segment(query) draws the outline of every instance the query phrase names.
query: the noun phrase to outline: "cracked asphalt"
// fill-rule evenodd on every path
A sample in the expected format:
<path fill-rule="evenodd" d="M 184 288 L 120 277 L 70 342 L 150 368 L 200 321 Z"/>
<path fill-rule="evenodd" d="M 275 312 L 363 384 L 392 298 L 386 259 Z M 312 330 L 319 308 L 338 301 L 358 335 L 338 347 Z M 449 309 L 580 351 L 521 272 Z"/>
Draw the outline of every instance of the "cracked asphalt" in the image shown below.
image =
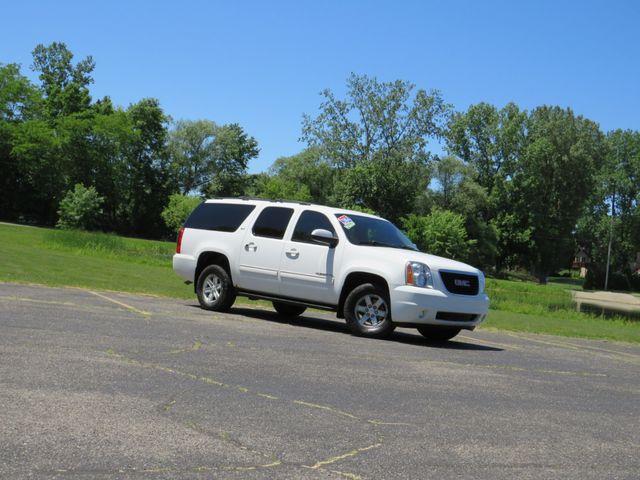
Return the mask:
<path fill-rule="evenodd" d="M 88 478 L 157 479 L 254 478 L 313 479 L 337 478 L 532 479 L 637 479 L 640 475 L 639 347 L 626 344 L 482 330 L 464 333 L 445 345 L 430 344 L 413 330 L 398 329 L 389 341 L 352 337 L 341 320 L 314 312 L 294 321 L 285 321 L 271 311 L 240 306 L 223 315 L 200 310 L 195 302 L 128 294 L 0 283 L 0 478 Z"/>

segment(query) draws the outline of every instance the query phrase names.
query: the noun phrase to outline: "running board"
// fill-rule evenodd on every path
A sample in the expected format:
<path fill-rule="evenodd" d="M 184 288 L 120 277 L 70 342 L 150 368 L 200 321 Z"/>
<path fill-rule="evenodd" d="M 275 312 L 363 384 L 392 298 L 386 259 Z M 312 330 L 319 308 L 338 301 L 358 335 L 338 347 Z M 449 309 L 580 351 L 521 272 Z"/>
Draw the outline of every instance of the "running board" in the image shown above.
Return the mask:
<path fill-rule="evenodd" d="M 250 291 L 238 290 L 237 295 L 246 297 L 252 300 L 263 300 L 301 306 L 330 311 L 337 311 L 337 306 L 333 305 L 319 304 L 301 300 L 262 294 Z"/>

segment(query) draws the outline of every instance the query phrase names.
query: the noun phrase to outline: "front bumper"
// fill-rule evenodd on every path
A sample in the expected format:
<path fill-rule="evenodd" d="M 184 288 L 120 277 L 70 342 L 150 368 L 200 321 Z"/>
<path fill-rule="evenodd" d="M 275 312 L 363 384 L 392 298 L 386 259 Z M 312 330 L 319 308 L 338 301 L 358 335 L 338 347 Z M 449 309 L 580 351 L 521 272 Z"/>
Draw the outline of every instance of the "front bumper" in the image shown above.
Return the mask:
<path fill-rule="evenodd" d="M 433 289 L 402 285 L 392 289 L 390 293 L 391 297 L 392 317 L 394 323 L 412 325 L 436 325 L 451 326 L 463 328 L 471 328 L 477 326 L 485 320 L 489 306 L 489 297 L 484 293 L 473 296 L 454 294 Z M 468 317 L 463 320 L 454 320 L 437 318 L 438 316 L 447 318 Z"/>

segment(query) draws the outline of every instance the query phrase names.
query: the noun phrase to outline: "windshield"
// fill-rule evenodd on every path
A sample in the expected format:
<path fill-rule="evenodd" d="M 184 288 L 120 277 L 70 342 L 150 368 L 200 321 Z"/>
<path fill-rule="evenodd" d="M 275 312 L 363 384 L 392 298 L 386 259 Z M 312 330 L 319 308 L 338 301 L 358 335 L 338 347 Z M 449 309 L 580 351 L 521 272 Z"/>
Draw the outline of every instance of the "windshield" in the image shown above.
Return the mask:
<path fill-rule="evenodd" d="M 357 215 L 335 214 L 343 229 L 348 239 L 352 244 L 378 246 L 413 250 L 417 250 L 412 242 L 395 226 L 390 222 L 385 220 Z"/>

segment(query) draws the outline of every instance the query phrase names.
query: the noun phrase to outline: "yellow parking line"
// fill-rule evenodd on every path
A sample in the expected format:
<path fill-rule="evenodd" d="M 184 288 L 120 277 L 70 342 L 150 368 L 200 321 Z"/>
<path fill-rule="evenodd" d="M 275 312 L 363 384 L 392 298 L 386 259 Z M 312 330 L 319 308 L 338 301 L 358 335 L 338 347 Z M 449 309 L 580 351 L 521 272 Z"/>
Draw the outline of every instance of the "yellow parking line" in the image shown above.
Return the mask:
<path fill-rule="evenodd" d="M 152 313 L 138 309 L 132 306 L 111 298 L 97 292 L 90 291 L 88 292 L 103 299 L 118 305 L 133 312 L 146 318 L 150 318 L 151 314 Z"/>
<path fill-rule="evenodd" d="M 192 346 L 180 349 L 177 349 L 169 351 L 168 354 L 176 354 L 188 352 L 193 352 L 197 351 L 201 349 L 203 345 L 201 341 L 197 340 L 192 344 Z"/>
<path fill-rule="evenodd" d="M 635 354 L 631 353 L 613 350 L 592 346 L 584 346 L 584 348 L 591 350 L 600 351 L 608 353 L 620 355 L 629 357 L 636 360 L 640 360 L 640 355 Z M 573 344 L 569 342 L 560 342 L 569 345 L 579 347 L 578 345 Z"/>
<path fill-rule="evenodd" d="M 568 342 L 543 340 L 525 335 L 520 335 L 515 333 L 505 332 L 505 334 L 521 339 L 546 345 L 558 347 L 585 353 L 599 354 L 601 351 L 610 355 L 602 355 L 608 358 L 618 355 L 619 357 L 613 359 L 625 362 L 636 364 L 640 363 L 640 357 L 633 354 L 611 350 L 604 349 L 597 347 L 577 345 Z"/>
<path fill-rule="evenodd" d="M 511 349 L 522 350 L 522 347 L 511 344 L 506 344 L 493 341 L 487 341 L 481 340 L 477 338 L 464 335 L 459 335 L 455 338 L 460 338 L 470 342 L 476 342 L 487 346 L 491 346 L 495 347 L 496 346 L 501 347 L 507 349 Z"/>
<path fill-rule="evenodd" d="M 73 306 L 77 306 L 77 304 L 70 302 L 53 301 L 36 299 L 26 297 L 10 296 L 0 296 L 0 301 L 13 301 L 35 303 L 39 304 L 52 305 Z"/>
<path fill-rule="evenodd" d="M 422 363 L 434 365 L 452 366 L 470 368 L 477 368 L 495 370 L 501 370 L 517 372 L 530 372 L 548 374 L 553 375 L 572 376 L 599 377 L 606 377 L 609 375 L 603 373 L 557 370 L 550 369 L 528 368 L 509 365 L 487 364 L 468 363 L 439 360 L 423 360 Z"/>
<path fill-rule="evenodd" d="M 299 400 L 293 400 L 292 403 L 298 404 L 303 406 L 325 410 L 333 413 L 339 415 L 358 420 L 360 419 L 354 415 L 347 412 L 342 411 L 329 406 L 312 403 Z"/>
<path fill-rule="evenodd" d="M 333 464 L 341 460 L 358 455 L 364 452 L 381 447 L 383 444 L 382 437 L 374 444 L 372 444 L 365 447 L 356 448 L 350 451 L 340 455 L 334 456 L 325 460 L 319 461 L 311 466 L 306 466 L 308 468 L 316 470 L 321 468 L 327 465 Z"/>

